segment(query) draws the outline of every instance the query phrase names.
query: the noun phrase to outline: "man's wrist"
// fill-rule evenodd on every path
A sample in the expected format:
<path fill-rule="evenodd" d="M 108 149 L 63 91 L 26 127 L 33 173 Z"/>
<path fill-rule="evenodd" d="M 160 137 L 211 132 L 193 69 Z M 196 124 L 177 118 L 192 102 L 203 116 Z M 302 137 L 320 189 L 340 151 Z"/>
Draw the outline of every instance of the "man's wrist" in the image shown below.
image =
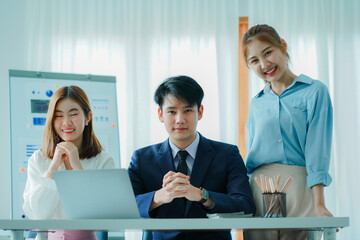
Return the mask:
<path fill-rule="evenodd" d="M 158 191 L 161 191 L 159 190 L 155 192 L 150 206 L 150 211 L 160 206 L 161 205 L 162 205 L 161 201 L 160 200 L 159 194 L 162 194 Z"/>
<path fill-rule="evenodd" d="M 198 202 L 202 204 L 206 203 L 207 202 L 209 198 L 209 194 L 207 190 L 201 187 L 198 189 L 200 190 L 200 194 L 201 198 Z"/>

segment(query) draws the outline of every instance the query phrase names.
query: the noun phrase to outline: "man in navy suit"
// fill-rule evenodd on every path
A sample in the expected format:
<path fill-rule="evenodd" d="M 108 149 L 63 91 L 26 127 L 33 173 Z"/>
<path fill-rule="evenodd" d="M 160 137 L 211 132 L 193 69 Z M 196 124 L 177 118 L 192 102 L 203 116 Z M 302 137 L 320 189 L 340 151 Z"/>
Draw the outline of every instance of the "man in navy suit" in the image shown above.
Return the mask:
<path fill-rule="evenodd" d="M 203 115 L 203 108 L 201 104 L 204 94 L 202 89 L 196 81 L 187 76 L 177 76 L 168 78 L 157 88 L 154 98 L 159 107 L 158 114 L 160 121 L 164 124 L 169 136 L 165 142 L 143 148 L 134 152 L 128 171 L 133 187 L 141 217 L 148 218 L 206 218 L 206 213 L 227 213 L 234 212 L 255 213 L 255 207 L 247 176 L 247 172 L 237 146 L 214 141 L 207 139 L 196 131 L 197 124 Z M 166 232 L 154 231 L 152 239 L 204 239 L 208 240 L 231 239 L 230 231 L 199 231 L 177 232 Z"/>

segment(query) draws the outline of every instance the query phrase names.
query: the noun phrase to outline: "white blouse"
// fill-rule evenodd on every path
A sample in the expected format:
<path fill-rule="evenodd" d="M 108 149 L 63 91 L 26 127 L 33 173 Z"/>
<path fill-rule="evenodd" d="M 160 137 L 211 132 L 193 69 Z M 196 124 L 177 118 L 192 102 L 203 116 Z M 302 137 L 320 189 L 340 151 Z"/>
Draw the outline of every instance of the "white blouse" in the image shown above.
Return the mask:
<path fill-rule="evenodd" d="M 65 217 L 60 201 L 55 182 L 55 180 L 45 177 L 52 160 L 44 156 L 40 150 L 37 150 L 31 157 L 28 162 L 27 175 L 27 180 L 23 196 L 24 200 L 23 209 L 26 215 L 31 219 L 64 219 Z M 115 168 L 114 159 L 107 153 L 103 151 L 95 157 L 81 160 L 81 162 L 83 169 L 102 169 Z M 60 166 L 59 170 L 66 170 L 64 163 Z"/>

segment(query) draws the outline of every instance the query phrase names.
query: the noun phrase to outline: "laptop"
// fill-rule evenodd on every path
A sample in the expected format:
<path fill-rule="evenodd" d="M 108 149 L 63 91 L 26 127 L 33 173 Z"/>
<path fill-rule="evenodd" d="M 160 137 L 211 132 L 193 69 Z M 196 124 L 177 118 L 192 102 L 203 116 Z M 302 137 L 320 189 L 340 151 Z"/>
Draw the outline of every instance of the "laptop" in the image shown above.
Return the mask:
<path fill-rule="evenodd" d="M 133 190 L 127 171 L 124 169 L 98 169 L 94 170 L 83 170 L 61 171 L 54 171 L 53 174 L 65 215 L 67 219 L 136 219 L 140 217 Z"/>

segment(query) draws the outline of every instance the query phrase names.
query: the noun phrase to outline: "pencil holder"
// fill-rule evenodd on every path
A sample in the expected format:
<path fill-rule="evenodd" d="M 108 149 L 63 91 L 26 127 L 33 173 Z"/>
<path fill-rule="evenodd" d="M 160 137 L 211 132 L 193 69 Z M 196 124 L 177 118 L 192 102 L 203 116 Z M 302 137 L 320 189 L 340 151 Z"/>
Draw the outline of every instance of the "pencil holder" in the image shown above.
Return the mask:
<path fill-rule="evenodd" d="M 286 193 L 278 192 L 276 193 L 263 193 L 263 208 L 264 216 L 262 216 L 266 218 L 277 217 L 286 217 Z"/>

